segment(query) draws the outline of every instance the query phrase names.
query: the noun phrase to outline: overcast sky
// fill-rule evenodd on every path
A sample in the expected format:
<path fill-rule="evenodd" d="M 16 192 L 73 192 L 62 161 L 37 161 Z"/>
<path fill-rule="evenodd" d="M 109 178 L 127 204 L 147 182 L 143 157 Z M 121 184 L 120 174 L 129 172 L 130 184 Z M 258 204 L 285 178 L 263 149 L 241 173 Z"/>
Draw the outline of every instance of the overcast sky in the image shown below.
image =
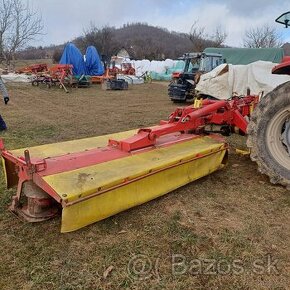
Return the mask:
<path fill-rule="evenodd" d="M 33 45 L 40 45 L 59 44 L 69 41 L 83 33 L 83 29 L 89 27 L 91 22 L 100 27 L 107 25 L 118 27 L 125 23 L 132 22 L 145 22 L 152 25 L 164 27 L 172 31 L 185 32 L 189 32 L 192 24 L 197 20 L 199 25 L 206 27 L 206 31 L 210 36 L 215 31 L 215 27 L 220 26 L 228 35 L 226 44 L 233 46 L 242 46 L 244 32 L 247 28 L 259 26 L 267 23 L 276 27 L 283 37 L 283 41 L 290 41 L 290 28 L 286 29 L 281 25 L 273 22 L 279 15 L 290 10 L 290 0 L 240 0 L 236 1 L 232 0 L 161 0 L 61 0 L 30 0 L 35 10 L 40 11 L 43 19 L 45 35 L 39 38 Z"/>

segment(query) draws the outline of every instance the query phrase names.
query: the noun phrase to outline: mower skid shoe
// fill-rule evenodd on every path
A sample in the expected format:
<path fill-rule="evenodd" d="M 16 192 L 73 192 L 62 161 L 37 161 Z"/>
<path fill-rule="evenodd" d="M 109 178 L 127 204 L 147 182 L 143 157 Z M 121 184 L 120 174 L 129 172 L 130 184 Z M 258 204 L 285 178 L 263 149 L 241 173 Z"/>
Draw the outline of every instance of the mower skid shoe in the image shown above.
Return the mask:
<path fill-rule="evenodd" d="M 199 136 L 191 134 L 175 134 L 165 137 L 155 146 L 133 152 L 125 152 L 116 148 L 107 147 L 108 139 L 119 140 L 132 136 L 137 131 L 135 130 L 103 136 L 34 147 L 28 149 L 30 153 L 32 163 L 38 164 L 39 172 L 33 173 L 32 179 L 34 183 L 44 191 L 49 194 L 52 199 L 62 206 L 62 218 L 61 233 L 70 232 L 161 196 L 190 182 L 207 175 L 223 167 L 227 158 L 227 145 L 219 138 L 207 136 Z M 7 180 L 16 185 L 15 173 L 12 169 L 13 156 L 17 156 L 16 160 L 22 164 L 24 149 L 10 151 L 2 151 L 6 173 Z M 45 166 L 41 165 L 44 159 Z M 24 178 L 20 174 L 19 179 Z"/>

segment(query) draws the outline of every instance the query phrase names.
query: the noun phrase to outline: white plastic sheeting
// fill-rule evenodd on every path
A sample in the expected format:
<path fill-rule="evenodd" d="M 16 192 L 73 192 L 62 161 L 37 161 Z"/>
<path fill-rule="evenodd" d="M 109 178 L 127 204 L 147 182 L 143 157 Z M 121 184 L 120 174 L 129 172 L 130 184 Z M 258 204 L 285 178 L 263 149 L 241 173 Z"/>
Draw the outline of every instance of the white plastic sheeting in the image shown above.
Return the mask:
<path fill-rule="evenodd" d="M 138 77 L 133 75 L 128 75 L 118 74 L 117 77 L 117 79 L 122 79 L 128 82 L 128 84 L 142 84 L 144 83 L 144 79 L 142 77 Z"/>
<path fill-rule="evenodd" d="M 172 73 L 175 72 L 180 72 L 183 70 L 184 66 L 184 61 L 180 60 L 177 60 L 167 59 L 163 61 L 158 61 L 154 60 L 150 61 L 146 59 L 140 60 L 130 60 L 126 58 L 119 57 L 119 58 L 115 57 L 114 59 L 116 67 L 121 68 L 121 64 L 124 63 L 131 63 L 136 72 L 136 76 L 139 77 L 143 75 L 147 72 L 151 75 L 152 79 L 159 80 L 171 80 Z"/>
<path fill-rule="evenodd" d="M 31 76 L 30 76 L 23 74 L 18 74 L 11 73 L 7 74 L 2 74 L 1 77 L 4 83 L 13 82 L 18 82 L 27 83 L 31 82 Z"/>
<path fill-rule="evenodd" d="M 149 72 L 150 73 L 152 78 L 158 80 L 170 80 L 171 78 L 172 72 L 179 72 L 183 70 L 184 66 L 184 61 L 177 60 L 167 59 L 163 61 L 157 61 L 153 60 L 151 61 L 145 59 L 143 60 L 131 60 L 132 65 L 135 69 L 136 73 L 136 76 L 140 76 L 144 74 L 145 72 Z"/>
<path fill-rule="evenodd" d="M 146 71 L 150 71 L 151 62 L 149 60 L 143 59 L 145 60 L 133 60 L 129 61 L 131 62 L 133 67 L 134 67 L 136 72 L 136 76 L 140 76 L 146 72 Z"/>
<path fill-rule="evenodd" d="M 248 87 L 250 89 L 252 94 L 258 94 L 264 91 L 264 95 L 271 91 L 277 86 L 290 80 L 290 76 L 284 75 L 276 75 L 271 73 L 272 69 L 276 64 L 264 61 L 258 61 L 247 65 L 240 65 L 222 64 L 210 72 L 202 75 L 199 82 L 196 87 L 196 90 L 203 94 L 210 95 L 219 99 L 227 99 L 234 94 L 241 95 L 245 95 Z"/>

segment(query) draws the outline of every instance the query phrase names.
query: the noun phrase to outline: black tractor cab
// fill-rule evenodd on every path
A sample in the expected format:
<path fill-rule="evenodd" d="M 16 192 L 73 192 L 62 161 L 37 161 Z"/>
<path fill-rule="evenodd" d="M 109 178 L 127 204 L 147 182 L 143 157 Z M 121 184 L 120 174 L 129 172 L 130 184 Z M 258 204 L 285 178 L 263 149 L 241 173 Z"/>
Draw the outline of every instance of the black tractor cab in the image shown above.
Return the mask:
<path fill-rule="evenodd" d="M 184 61 L 184 67 L 182 72 L 174 72 L 172 75 L 172 80 L 168 88 L 168 92 L 170 99 L 174 102 L 184 102 L 193 99 L 195 95 L 195 87 L 199 80 L 200 75 L 208 72 L 212 70 L 224 62 L 221 54 L 213 53 L 206 53 L 201 52 L 197 53 L 187 53 L 178 59 Z"/>

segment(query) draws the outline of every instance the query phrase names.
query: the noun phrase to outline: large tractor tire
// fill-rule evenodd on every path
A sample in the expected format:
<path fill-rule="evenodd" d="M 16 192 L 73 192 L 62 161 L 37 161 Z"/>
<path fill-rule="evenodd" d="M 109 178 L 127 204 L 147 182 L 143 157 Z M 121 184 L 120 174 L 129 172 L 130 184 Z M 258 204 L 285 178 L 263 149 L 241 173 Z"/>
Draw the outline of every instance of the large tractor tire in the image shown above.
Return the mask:
<path fill-rule="evenodd" d="M 260 172 L 269 176 L 272 183 L 282 185 L 290 188 L 290 81 L 279 86 L 262 98 L 254 111 L 248 126 L 248 137 L 247 144 L 251 151 L 251 159 L 257 163 Z"/>

